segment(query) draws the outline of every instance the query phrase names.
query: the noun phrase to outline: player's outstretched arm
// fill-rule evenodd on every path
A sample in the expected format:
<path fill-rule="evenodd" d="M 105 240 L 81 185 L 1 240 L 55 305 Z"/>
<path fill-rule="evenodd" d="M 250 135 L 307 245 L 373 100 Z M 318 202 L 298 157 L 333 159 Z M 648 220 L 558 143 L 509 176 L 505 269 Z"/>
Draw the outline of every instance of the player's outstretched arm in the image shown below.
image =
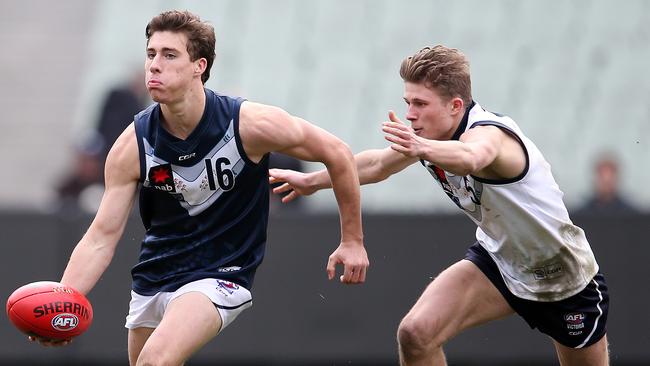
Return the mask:
<path fill-rule="evenodd" d="M 131 209 L 139 177 L 139 160 L 134 128 L 132 123 L 118 138 L 108 155 L 105 170 L 105 191 L 98 211 L 88 230 L 74 249 L 60 282 L 73 288 L 81 293 L 86 294 L 92 289 L 112 259 L 116 245 L 123 231 Z M 30 341 L 35 341 L 44 346 L 64 346 L 69 344 L 71 340 L 56 340 L 30 336 Z"/>
<path fill-rule="evenodd" d="M 392 113 L 389 121 L 384 123 L 382 129 L 385 134 L 385 139 L 393 144 L 389 147 L 404 155 L 426 160 L 451 173 L 464 176 L 470 174 L 477 176 L 496 179 L 514 177 L 521 173 L 526 163 L 526 156 L 517 140 L 496 126 L 481 126 L 470 129 L 462 134 L 457 142 L 452 140 L 447 141 L 431 140 L 416 135 L 411 127 L 407 126 Z"/>
<path fill-rule="evenodd" d="M 364 283 L 368 260 L 363 243 L 358 177 L 353 156 L 348 146 L 335 136 L 302 119 L 294 117 L 278 108 L 250 102 L 242 103 L 240 114 L 240 133 L 245 150 L 251 160 L 258 161 L 264 154 L 274 151 L 281 152 L 299 159 L 309 161 L 318 161 L 325 164 L 338 204 L 341 223 L 341 244 L 330 257 L 327 268 L 329 279 L 334 277 L 336 264 L 340 263 L 344 264 L 344 273 L 340 280 L 345 283 Z"/>
<path fill-rule="evenodd" d="M 88 230 L 74 249 L 60 282 L 72 287 L 83 294 L 87 294 L 94 286 L 111 261 L 118 241 L 122 234 L 132 207 L 139 177 L 139 159 L 134 127 L 132 123 L 116 141 L 108 155 L 105 170 L 105 191 L 98 211 Z"/>
<path fill-rule="evenodd" d="M 362 151 L 354 156 L 355 162 L 357 169 L 360 185 L 376 183 L 384 180 L 396 173 L 404 169 L 418 160 L 417 158 L 402 154 L 389 147 L 382 149 L 373 149 Z M 276 169 L 269 170 L 270 178 L 270 183 L 285 183 L 273 189 L 274 194 L 280 194 L 287 193 L 282 197 L 282 202 L 288 202 L 294 199 L 299 195 L 309 195 L 319 190 L 332 187 L 328 170 L 325 169 L 310 173 L 303 173 L 290 170 Z"/>

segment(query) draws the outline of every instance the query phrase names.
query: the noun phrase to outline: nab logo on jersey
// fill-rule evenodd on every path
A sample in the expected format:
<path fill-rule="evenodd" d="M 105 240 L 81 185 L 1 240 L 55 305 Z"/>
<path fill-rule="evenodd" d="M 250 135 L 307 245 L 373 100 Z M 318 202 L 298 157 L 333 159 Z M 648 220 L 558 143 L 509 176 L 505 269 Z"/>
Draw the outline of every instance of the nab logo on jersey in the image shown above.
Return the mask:
<path fill-rule="evenodd" d="M 165 164 L 151 167 L 148 174 L 148 179 L 151 184 L 155 189 L 167 192 L 176 192 L 175 185 L 173 178 L 173 173 L 171 168 L 171 164 Z"/>

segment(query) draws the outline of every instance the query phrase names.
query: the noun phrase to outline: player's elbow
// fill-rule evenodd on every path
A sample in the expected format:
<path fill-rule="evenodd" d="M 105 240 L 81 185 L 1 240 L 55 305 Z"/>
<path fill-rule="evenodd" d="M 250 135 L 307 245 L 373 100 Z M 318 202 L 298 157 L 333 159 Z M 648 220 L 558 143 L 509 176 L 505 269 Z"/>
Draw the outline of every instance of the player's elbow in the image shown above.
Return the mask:
<path fill-rule="evenodd" d="M 475 174 L 479 169 L 478 168 L 479 166 L 475 160 L 470 157 L 469 157 L 465 159 L 459 164 L 459 168 L 458 172 L 451 172 L 453 173 L 460 176 L 464 176 L 471 175 Z"/>
<path fill-rule="evenodd" d="M 343 162 L 354 165 L 354 157 L 350 148 L 345 142 L 337 138 L 334 138 L 329 141 L 326 151 L 324 163 L 328 164 L 332 163 Z"/>
<path fill-rule="evenodd" d="M 475 162 L 467 156 L 458 156 L 453 163 L 449 164 L 450 165 L 444 169 L 457 176 L 465 176 L 474 174 L 477 171 Z"/>
<path fill-rule="evenodd" d="M 486 166 L 485 162 L 486 160 L 485 155 L 479 152 L 469 149 L 468 149 L 457 155 L 456 163 L 449 170 L 449 172 L 459 176 L 475 175 L 480 171 Z"/>
<path fill-rule="evenodd" d="M 111 252 L 115 250 L 115 247 L 123 232 L 124 225 L 96 222 L 94 222 L 84 236 L 88 244 L 98 250 Z"/>

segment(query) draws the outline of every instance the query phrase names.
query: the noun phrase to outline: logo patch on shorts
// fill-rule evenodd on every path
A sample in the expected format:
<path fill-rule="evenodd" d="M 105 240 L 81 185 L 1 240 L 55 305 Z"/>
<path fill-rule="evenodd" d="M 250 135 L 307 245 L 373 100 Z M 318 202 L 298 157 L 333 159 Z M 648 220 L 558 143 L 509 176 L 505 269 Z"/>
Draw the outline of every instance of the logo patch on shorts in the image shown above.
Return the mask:
<path fill-rule="evenodd" d="M 228 267 L 222 267 L 218 268 L 218 272 L 226 273 L 229 272 L 239 271 L 242 268 L 239 266 L 230 266 Z"/>
<path fill-rule="evenodd" d="M 241 287 L 240 286 L 234 283 L 228 281 L 222 280 L 217 280 L 218 285 L 216 289 L 220 292 L 227 296 L 232 294 L 237 290 Z"/>
<path fill-rule="evenodd" d="M 585 326 L 584 322 L 586 318 L 585 314 L 577 312 L 575 313 L 569 313 L 564 315 L 564 319 L 566 323 L 567 329 L 569 330 L 568 334 L 574 336 L 579 335 L 583 333 L 582 328 L 583 330 Z"/>
<path fill-rule="evenodd" d="M 563 275 L 563 266 L 559 263 L 553 263 L 555 264 L 550 264 L 540 268 L 534 268 L 532 271 L 536 280 L 543 280 L 556 278 Z"/>

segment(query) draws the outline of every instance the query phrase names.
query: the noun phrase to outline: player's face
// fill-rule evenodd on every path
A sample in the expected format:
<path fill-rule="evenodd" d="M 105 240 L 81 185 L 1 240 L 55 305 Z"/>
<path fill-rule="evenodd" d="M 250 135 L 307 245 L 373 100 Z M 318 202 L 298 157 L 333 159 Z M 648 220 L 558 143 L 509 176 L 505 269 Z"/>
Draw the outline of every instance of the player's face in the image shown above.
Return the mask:
<path fill-rule="evenodd" d="M 404 99 L 407 105 L 406 119 L 411 122 L 411 126 L 418 136 L 429 139 L 442 140 L 446 140 L 451 139 L 456 129 L 459 122 L 458 113 L 458 104 L 461 98 L 453 98 L 450 100 L 441 97 L 436 91 L 422 83 L 405 82 Z"/>
<path fill-rule="evenodd" d="M 185 34 L 167 31 L 156 32 L 150 37 L 146 52 L 147 56 L 145 61 L 146 83 L 147 88 L 151 96 L 154 101 L 167 104 L 172 103 L 182 98 L 186 91 L 190 88 L 191 84 L 198 76 L 200 81 L 200 74 L 196 72 L 199 61 L 191 61 L 190 56 L 187 50 L 187 38 Z"/>

